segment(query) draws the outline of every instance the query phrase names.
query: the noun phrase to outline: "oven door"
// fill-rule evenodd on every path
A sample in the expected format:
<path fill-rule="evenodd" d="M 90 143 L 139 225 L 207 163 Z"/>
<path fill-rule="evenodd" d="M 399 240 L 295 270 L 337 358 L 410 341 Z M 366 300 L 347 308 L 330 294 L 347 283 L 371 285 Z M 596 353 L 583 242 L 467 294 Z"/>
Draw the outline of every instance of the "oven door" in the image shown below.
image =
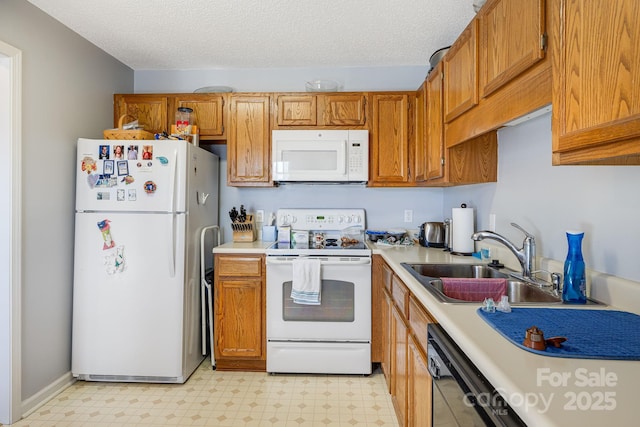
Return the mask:
<path fill-rule="evenodd" d="M 292 262 L 298 257 L 285 257 L 273 256 L 267 258 L 267 282 L 266 295 L 267 339 L 279 341 L 371 342 L 371 257 L 312 257 L 321 259 L 321 305 L 307 305 L 294 303 L 291 294 L 293 268 Z"/>
<path fill-rule="evenodd" d="M 371 257 L 316 257 L 321 259 L 321 305 L 297 304 L 290 298 L 294 257 L 267 256 L 267 372 L 274 373 L 364 374 L 371 374 Z"/>

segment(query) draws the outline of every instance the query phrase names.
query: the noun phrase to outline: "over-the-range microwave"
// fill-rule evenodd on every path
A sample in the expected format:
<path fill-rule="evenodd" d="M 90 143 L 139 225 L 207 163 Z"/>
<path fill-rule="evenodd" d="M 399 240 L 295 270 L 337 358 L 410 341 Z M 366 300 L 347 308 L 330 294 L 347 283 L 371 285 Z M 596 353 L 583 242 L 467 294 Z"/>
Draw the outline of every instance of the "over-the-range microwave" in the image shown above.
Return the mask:
<path fill-rule="evenodd" d="M 284 183 L 291 182 L 363 183 L 368 181 L 369 134 L 367 130 L 272 130 L 272 175 L 274 181 Z"/>

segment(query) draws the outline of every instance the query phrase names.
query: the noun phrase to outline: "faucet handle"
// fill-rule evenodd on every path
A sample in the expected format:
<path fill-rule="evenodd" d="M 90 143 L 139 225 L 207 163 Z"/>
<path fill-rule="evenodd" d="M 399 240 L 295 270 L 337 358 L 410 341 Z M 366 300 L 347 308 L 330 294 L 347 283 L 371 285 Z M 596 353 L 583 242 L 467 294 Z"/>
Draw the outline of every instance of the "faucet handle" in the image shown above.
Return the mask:
<path fill-rule="evenodd" d="M 527 232 L 527 231 L 517 224 L 513 222 L 509 224 L 523 232 L 526 236 L 528 238 L 532 238 L 533 240 L 534 236 L 533 235 Z"/>

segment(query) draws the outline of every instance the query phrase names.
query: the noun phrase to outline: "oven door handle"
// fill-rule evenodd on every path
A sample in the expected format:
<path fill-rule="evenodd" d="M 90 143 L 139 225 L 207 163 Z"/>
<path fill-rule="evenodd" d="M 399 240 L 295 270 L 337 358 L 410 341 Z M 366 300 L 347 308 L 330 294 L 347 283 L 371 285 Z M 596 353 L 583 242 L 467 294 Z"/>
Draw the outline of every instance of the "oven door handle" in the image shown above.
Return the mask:
<path fill-rule="evenodd" d="M 366 265 L 371 264 L 371 258 L 367 257 L 360 258 L 351 258 L 347 260 L 343 260 L 335 261 L 330 258 L 317 258 L 321 260 L 321 265 Z M 267 257 L 266 264 L 273 265 L 288 265 L 292 264 L 293 260 L 300 258 L 298 257 L 283 258 L 281 257 Z M 314 257 L 306 257 L 304 258 L 315 259 Z"/>

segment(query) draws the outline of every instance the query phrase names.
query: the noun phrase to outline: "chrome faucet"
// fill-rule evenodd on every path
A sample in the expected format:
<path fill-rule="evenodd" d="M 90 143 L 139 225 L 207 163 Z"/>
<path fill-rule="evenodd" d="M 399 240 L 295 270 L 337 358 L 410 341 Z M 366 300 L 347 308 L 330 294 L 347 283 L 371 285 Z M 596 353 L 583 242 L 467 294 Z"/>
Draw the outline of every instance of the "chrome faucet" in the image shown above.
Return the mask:
<path fill-rule="evenodd" d="M 535 269 L 534 267 L 536 254 L 535 245 L 535 237 L 515 223 L 511 223 L 511 225 L 523 232 L 526 236 L 523 243 L 523 247 L 519 249 L 512 243 L 503 236 L 491 231 L 480 231 L 475 233 L 470 237 L 475 241 L 479 241 L 485 239 L 490 239 L 498 241 L 504 245 L 516 256 L 522 267 L 522 276 L 526 279 L 535 281 L 534 274 Z"/>

